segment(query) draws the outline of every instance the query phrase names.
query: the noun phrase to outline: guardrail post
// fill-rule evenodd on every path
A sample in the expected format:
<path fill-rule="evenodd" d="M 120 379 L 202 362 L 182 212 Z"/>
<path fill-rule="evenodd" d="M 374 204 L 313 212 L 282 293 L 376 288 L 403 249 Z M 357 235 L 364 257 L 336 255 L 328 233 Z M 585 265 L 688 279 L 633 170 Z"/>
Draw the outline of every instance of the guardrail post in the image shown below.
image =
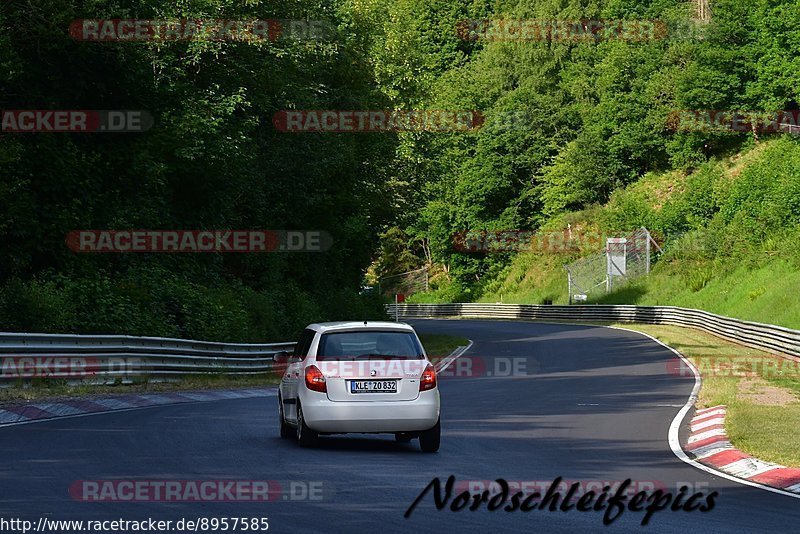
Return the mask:
<path fill-rule="evenodd" d="M 571 273 L 567 267 L 568 277 L 568 304 L 572 306 L 572 278 Z"/>

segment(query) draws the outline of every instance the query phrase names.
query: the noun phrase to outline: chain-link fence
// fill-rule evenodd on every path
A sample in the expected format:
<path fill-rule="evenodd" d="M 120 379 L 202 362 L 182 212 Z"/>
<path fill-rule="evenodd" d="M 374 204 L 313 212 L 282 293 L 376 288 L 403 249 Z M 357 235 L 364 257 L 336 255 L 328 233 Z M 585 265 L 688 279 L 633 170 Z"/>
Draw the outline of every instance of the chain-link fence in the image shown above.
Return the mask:
<path fill-rule="evenodd" d="M 630 280 L 649 273 L 652 258 L 655 252 L 661 252 L 660 248 L 652 238 L 648 230 L 643 227 L 624 237 L 607 239 L 605 248 L 602 252 L 591 255 L 565 266 L 568 276 L 570 305 L 574 302 L 585 302 L 599 297 L 623 286 Z"/>

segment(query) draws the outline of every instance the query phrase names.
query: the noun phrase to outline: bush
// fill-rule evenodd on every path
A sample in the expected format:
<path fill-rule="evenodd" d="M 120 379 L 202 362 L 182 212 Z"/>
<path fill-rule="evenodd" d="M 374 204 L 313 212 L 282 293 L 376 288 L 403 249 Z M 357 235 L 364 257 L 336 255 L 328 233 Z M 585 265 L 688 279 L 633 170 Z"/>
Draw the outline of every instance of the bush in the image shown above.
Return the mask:
<path fill-rule="evenodd" d="M 153 269 L 132 269 L 114 278 L 101 272 L 75 279 L 60 278 L 49 281 L 10 281 L 0 289 L 0 317 L 6 331 L 54 333 L 113 334 L 186 338 L 230 342 L 271 342 L 292 340 L 308 323 L 327 320 L 364 319 L 374 320 L 386 318 L 382 299 L 376 295 L 361 296 L 345 288 L 317 296 L 290 284 L 258 292 L 234 280 L 198 284 L 174 273 Z"/>
<path fill-rule="evenodd" d="M 408 298 L 406 302 L 413 303 L 441 303 L 470 302 L 472 299 L 472 292 L 469 288 L 465 288 L 462 284 L 457 281 L 452 281 L 448 282 L 444 282 L 440 285 L 427 292 L 415 294 Z"/>
<path fill-rule="evenodd" d="M 3 330 L 9 332 L 48 332 L 69 331 L 73 325 L 74 311 L 71 302 L 62 291 L 58 290 L 55 284 L 51 282 L 32 281 L 24 282 L 18 279 L 11 279 L 0 291 L 0 319 L 3 325 Z"/>
<path fill-rule="evenodd" d="M 719 210 L 718 204 L 714 194 L 715 187 L 722 176 L 722 170 L 720 166 L 712 164 L 706 164 L 697 171 L 686 177 L 683 190 L 667 198 L 662 208 L 654 219 L 651 231 L 659 232 L 666 236 L 673 236 L 680 235 L 688 231 L 704 227 Z"/>
<path fill-rule="evenodd" d="M 644 189 L 635 187 L 630 187 L 626 189 L 620 189 L 613 193 L 602 215 L 602 225 L 610 231 L 625 231 L 644 226 L 652 229 L 655 216 L 651 200 Z"/>
<path fill-rule="evenodd" d="M 726 222 L 731 222 L 737 217 L 760 221 L 763 228 L 775 230 L 800 224 L 800 144 L 792 139 L 782 138 L 769 146 L 757 160 L 743 170 L 741 174 L 729 188 L 727 196 L 722 202 L 720 213 Z"/>

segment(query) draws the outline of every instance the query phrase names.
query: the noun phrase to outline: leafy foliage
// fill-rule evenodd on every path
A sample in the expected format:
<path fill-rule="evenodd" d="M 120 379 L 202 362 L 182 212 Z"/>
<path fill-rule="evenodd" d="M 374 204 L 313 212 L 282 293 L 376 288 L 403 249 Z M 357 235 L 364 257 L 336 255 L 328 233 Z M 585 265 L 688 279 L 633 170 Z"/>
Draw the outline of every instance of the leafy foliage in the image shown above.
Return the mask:
<path fill-rule="evenodd" d="M 741 191 L 726 192 L 718 168 L 708 162 L 734 153 L 768 135 L 760 132 L 693 131 L 676 128 L 675 114 L 682 110 L 736 110 L 775 111 L 798 108 L 796 66 L 800 44 L 789 24 L 800 4 L 793 0 L 720 0 L 714 4 L 711 22 L 696 22 L 693 3 L 606 0 L 600 2 L 511 0 L 494 4 L 487 19 L 587 20 L 604 19 L 656 20 L 666 34 L 657 32 L 647 39 L 522 40 L 480 39 L 458 59 L 443 52 L 434 59 L 415 63 L 426 83 L 418 85 L 414 100 L 432 108 L 480 110 L 488 118 L 483 128 L 470 134 L 439 135 L 428 143 L 407 144 L 406 160 L 413 161 L 422 192 L 414 197 L 415 217 L 407 217 L 406 232 L 429 241 L 434 260 L 447 266 L 455 286 L 480 290 L 486 277 L 495 278 L 511 260 L 511 255 L 465 255 L 451 247 L 449 235 L 466 230 L 539 229 L 566 213 L 609 202 L 600 222 L 608 229 L 622 232 L 644 224 L 663 238 L 673 239 L 709 224 L 718 211 L 736 228 L 736 246 L 764 238 L 770 228 L 797 224 L 795 203 L 798 196 L 791 180 L 798 172 L 794 162 L 789 162 L 775 190 L 763 183 L 741 183 Z M 657 174 L 675 170 L 675 190 L 656 192 L 643 188 L 625 189 Z M 419 38 L 429 29 L 422 21 L 410 26 L 398 19 L 404 30 Z M 428 9 L 442 20 L 449 20 L 446 8 L 433 2 Z M 411 57 L 428 59 L 433 50 L 419 45 Z M 399 31 L 393 18 L 385 25 L 389 32 Z M 662 192 L 663 202 L 651 197 Z"/>
<path fill-rule="evenodd" d="M 284 109 L 371 109 L 383 106 L 387 98 L 375 88 L 366 52 L 347 27 L 338 2 L 236 2 L 225 0 L 190 2 L 123 0 L 113 2 L 58 0 L 34 3 L 9 0 L 0 9 L 0 109 L 147 109 L 157 120 L 152 130 L 141 134 L 7 134 L 0 136 L 0 234 L 5 250 L 0 259 L 0 280 L 7 281 L 0 306 L 6 310 L 3 328 L 175 335 L 223 339 L 285 339 L 291 331 L 316 318 L 382 313 L 373 303 L 366 307 L 355 298 L 332 299 L 332 295 L 355 295 L 377 244 L 377 228 L 390 220 L 392 212 L 386 201 L 392 195 L 386 172 L 397 142 L 393 135 L 290 135 L 275 130 L 270 123 L 275 112 Z M 290 229 L 325 230 L 333 236 L 334 246 L 324 253 L 229 254 L 74 254 L 64 245 L 65 234 L 76 229 Z M 74 18 L 277 19 L 325 20 L 343 29 L 332 41 L 291 40 L 247 43 L 234 41 L 82 42 L 71 40 L 66 29 Z M 15 317 L 15 308 L 23 307 L 25 318 Z"/>

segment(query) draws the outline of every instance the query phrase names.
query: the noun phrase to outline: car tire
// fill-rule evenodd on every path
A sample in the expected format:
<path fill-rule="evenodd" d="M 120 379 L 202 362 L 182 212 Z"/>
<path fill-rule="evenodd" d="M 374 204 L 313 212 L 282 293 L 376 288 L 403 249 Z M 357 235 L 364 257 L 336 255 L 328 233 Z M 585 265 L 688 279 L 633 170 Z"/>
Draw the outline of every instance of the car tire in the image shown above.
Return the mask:
<path fill-rule="evenodd" d="M 395 440 L 399 443 L 408 443 L 413 439 L 414 435 L 409 433 L 403 432 L 398 432 L 396 433 L 395 434 Z"/>
<path fill-rule="evenodd" d="M 421 432 L 419 438 L 421 450 L 425 452 L 437 452 L 440 447 L 440 442 L 441 430 L 440 421 L 437 420 L 436 425 L 431 429 Z"/>
<path fill-rule="evenodd" d="M 298 443 L 303 447 L 310 447 L 316 445 L 318 434 L 307 426 L 304 419 L 301 405 L 298 401 L 297 406 L 297 416 L 296 435 Z"/>
<path fill-rule="evenodd" d="M 293 429 L 286 422 L 284 414 L 283 406 L 283 402 L 281 397 L 279 394 L 278 398 L 279 406 L 280 432 L 280 437 L 286 439 L 291 438 L 294 434 Z"/>

